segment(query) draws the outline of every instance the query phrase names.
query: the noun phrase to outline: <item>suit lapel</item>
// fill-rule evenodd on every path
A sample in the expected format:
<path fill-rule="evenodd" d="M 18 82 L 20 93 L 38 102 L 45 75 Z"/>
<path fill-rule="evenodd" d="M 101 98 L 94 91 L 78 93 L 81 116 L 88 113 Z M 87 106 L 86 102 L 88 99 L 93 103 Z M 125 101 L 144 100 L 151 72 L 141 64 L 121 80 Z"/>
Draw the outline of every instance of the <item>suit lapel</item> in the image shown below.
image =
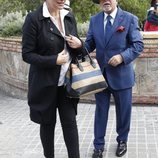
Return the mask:
<path fill-rule="evenodd" d="M 117 29 L 120 25 L 123 20 L 123 12 L 119 7 L 116 15 L 116 16 L 114 20 L 114 22 L 112 26 L 112 29 L 110 33 L 109 38 L 105 44 L 105 48 L 106 47 L 112 37 L 113 34 L 115 33 Z"/>

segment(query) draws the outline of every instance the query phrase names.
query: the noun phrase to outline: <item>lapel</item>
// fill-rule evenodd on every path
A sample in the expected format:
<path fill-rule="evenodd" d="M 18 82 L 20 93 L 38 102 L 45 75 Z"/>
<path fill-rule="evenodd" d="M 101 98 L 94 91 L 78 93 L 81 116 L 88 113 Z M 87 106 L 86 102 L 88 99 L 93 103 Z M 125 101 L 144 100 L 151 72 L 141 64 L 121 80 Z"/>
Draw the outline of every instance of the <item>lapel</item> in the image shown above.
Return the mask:
<path fill-rule="evenodd" d="M 60 32 L 56 26 L 51 20 L 52 19 L 48 18 L 47 23 L 47 28 L 48 32 L 50 32 L 59 36 L 63 37 Z"/>
<path fill-rule="evenodd" d="M 73 17 L 71 13 L 69 13 L 65 16 L 64 20 L 65 30 L 65 35 L 67 35 L 71 34 L 75 36 L 77 35 L 75 34 L 74 34 L 73 30 L 74 32 L 74 22 L 72 21 Z"/>
<path fill-rule="evenodd" d="M 72 35 L 74 34 L 72 33 L 74 24 L 71 19 L 74 17 L 69 13 L 66 15 L 65 14 L 64 21 L 65 31 L 65 35 L 73 34 Z M 50 19 L 49 17 L 49 23 L 48 21 L 49 25 L 47 25 L 47 27 L 48 31 L 52 32 L 52 33 L 57 35 L 63 37 L 62 35 L 56 26 Z"/>
<path fill-rule="evenodd" d="M 44 23 L 44 27 L 45 25 L 47 30 L 50 34 L 51 33 L 55 34 L 61 37 L 63 37 L 58 29 L 55 25 L 51 20 L 49 17 L 44 17 L 43 14 L 43 5 L 41 5 L 38 9 L 38 16 L 39 20 L 43 22 Z"/>
<path fill-rule="evenodd" d="M 123 10 L 122 12 L 121 8 L 118 7 L 117 13 L 115 18 L 114 21 L 113 26 L 112 24 L 112 29 L 110 33 L 109 38 L 105 44 L 105 48 L 116 31 L 119 26 L 120 26 L 122 21 L 123 21 Z"/>

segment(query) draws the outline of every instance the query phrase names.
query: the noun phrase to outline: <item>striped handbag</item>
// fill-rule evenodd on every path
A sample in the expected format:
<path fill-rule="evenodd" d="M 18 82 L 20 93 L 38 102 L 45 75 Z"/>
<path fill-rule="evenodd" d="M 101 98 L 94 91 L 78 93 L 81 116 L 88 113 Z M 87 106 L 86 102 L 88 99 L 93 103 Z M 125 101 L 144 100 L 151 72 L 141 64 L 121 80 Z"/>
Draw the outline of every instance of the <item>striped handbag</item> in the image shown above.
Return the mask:
<path fill-rule="evenodd" d="M 92 58 L 89 54 L 88 50 L 86 48 L 87 55 L 84 61 L 82 61 L 80 62 L 76 57 L 76 63 L 71 63 L 67 73 L 66 76 L 66 80 L 65 84 L 68 96 L 69 97 L 75 98 L 79 98 L 86 95 L 90 94 L 94 94 L 98 92 L 102 91 L 107 88 L 107 84 L 104 77 L 103 76 L 97 61 L 96 59 L 92 59 Z"/>

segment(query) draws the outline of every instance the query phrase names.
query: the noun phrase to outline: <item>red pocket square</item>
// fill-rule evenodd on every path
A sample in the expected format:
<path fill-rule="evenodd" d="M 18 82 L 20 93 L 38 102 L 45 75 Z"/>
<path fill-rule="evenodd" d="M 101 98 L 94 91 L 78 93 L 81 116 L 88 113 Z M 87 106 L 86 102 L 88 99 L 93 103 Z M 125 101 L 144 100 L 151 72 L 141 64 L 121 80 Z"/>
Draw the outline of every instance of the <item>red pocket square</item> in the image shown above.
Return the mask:
<path fill-rule="evenodd" d="M 125 27 L 123 26 L 121 26 L 117 28 L 117 32 L 121 32 L 125 31 Z"/>

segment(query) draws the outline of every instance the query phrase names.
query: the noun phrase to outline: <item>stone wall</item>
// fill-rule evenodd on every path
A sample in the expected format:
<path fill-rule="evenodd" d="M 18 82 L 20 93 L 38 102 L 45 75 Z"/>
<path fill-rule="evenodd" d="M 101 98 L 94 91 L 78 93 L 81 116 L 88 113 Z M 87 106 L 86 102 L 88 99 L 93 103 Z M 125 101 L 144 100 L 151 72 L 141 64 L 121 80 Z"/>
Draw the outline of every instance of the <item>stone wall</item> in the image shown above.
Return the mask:
<path fill-rule="evenodd" d="M 133 93 L 134 95 L 133 102 L 140 103 L 138 102 L 147 104 L 149 103 L 154 104 L 158 104 L 158 62 L 158 32 L 145 32 L 143 33 L 144 49 L 142 54 L 135 62 L 135 67 L 136 81 L 136 85 L 134 86 Z"/>
<path fill-rule="evenodd" d="M 21 52 L 21 38 L 0 38 L 0 89 L 9 95 L 19 98 L 25 99 L 27 95 L 27 86 L 28 68 L 29 68 L 28 64 L 27 64 L 22 61 Z"/>
<path fill-rule="evenodd" d="M 158 104 L 158 83 L 157 85 L 158 79 L 158 32 L 143 32 L 142 35 L 143 35 L 144 45 L 145 46 L 144 50 L 142 54 L 139 58 L 134 61 L 134 65 L 136 77 L 136 83 L 133 89 L 133 103 L 154 104 Z M 27 95 L 27 82 L 29 65 L 23 62 L 21 56 L 21 38 L 0 38 L 0 89 L 7 93 L 9 95 L 13 96 L 17 98 L 26 99 Z M 90 102 L 94 102 L 94 97 L 95 96 L 91 95 L 84 98 L 82 98 L 82 101 Z"/>

